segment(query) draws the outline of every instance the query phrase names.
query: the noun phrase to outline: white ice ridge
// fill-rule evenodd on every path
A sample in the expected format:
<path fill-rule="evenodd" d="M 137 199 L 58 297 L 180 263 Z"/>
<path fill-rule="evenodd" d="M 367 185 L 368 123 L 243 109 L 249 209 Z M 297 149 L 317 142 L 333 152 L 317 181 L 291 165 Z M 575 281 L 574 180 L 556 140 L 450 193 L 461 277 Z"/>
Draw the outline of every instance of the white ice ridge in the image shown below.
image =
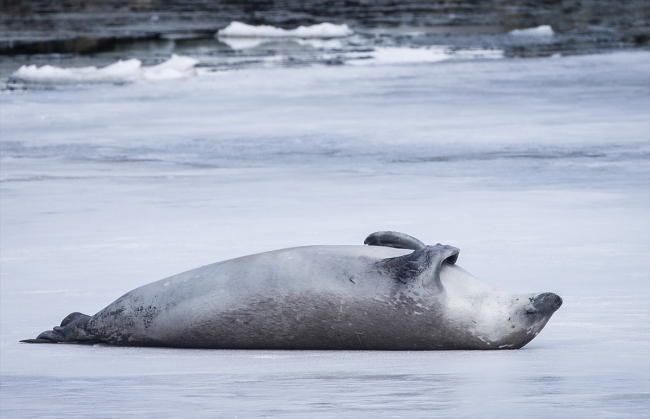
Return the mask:
<path fill-rule="evenodd" d="M 223 37 L 254 38 L 337 38 L 349 36 L 354 33 L 346 24 L 338 25 L 326 22 L 309 26 L 300 26 L 294 29 L 288 30 L 267 25 L 253 26 L 241 22 L 233 21 L 227 26 L 217 32 L 218 36 Z"/>
<path fill-rule="evenodd" d="M 98 68 L 94 66 L 77 68 L 64 68 L 48 65 L 37 67 L 36 65 L 22 66 L 11 75 L 12 79 L 30 83 L 55 84 L 98 83 L 115 83 L 135 81 L 140 79 L 151 80 L 167 80 L 191 77 L 196 75 L 195 66 L 199 61 L 190 57 L 180 56 L 173 54 L 169 60 L 157 65 L 144 67 L 139 59 L 122 60 L 102 68 Z"/>
<path fill-rule="evenodd" d="M 435 62 L 447 60 L 451 57 L 444 48 L 417 48 L 383 47 L 378 47 L 370 54 L 376 62 L 383 63 L 405 63 L 428 62 Z"/>
<path fill-rule="evenodd" d="M 494 59 L 503 58 L 503 50 L 466 50 L 452 51 L 445 47 L 412 48 L 404 47 L 376 47 L 372 52 L 360 54 L 358 57 L 354 57 L 349 63 L 354 65 L 375 64 L 396 64 L 419 63 L 428 63 L 444 61 L 450 59 Z"/>
<path fill-rule="evenodd" d="M 509 35 L 518 36 L 541 37 L 549 37 L 554 35 L 554 31 L 550 25 L 542 25 L 534 28 L 520 29 L 516 29 L 509 32 Z"/>

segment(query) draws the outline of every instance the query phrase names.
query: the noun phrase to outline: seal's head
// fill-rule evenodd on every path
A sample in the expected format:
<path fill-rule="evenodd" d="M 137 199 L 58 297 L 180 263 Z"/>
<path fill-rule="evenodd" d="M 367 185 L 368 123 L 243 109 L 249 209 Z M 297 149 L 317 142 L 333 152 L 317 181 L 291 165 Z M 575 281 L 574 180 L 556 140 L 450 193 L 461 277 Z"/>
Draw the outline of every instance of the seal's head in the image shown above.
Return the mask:
<path fill-rule="evenodd" d="M 535 337 L 543 328 L 552 316 L 561 306 L 563 302 L 561 296 L 547 291 L 546 293 L 534 294 L 522 299 L 523 304 L 518 306 L 515 311 L 513 325 L 509 325 L 511 329 L 517 329 L 517 336 L 512 337 L 521 344 L 516 347 L 522 347 Z M 512 327 L 516 322 L 519 326 Z M 511 316 L 510 321 L 513 321 Z"/>
<path fill-rule="evenodd" d="M 397 257 L 380 260 L 376 265 L 379 271 L 394 278 L 402 292 L 410 293 L 409 298 L 418 299 L 420 295 L 427 295 L 416 305 L 433 314 L 434 331 L 439 341 L 446 341 L 446 345 L 455 349 L 514 349 L 523 347 L 541 331 L 552 315 L 562 305 L 562 300 L 558 295 L 551 293 L 524 295 L 512 295 L 478 279 L 456 265 L 460 249 L 451 246 L 439 244 L 429 246 L 406 234 L 382 230 L 369 235 L 363 243 L 373 246 L 385 246 L 403 249 L 413 249 L 412 253 Z"/>
<path fill-rule="evenodd" d="M 521 348 L 533 339 L 542 330 L 553 314 L 562 304 L 561 297 L 551 292 L 537 294 L 521 295 L 512 295 L 476 278 L 457 265 L 443 264 L 440 273 L 442 289 L 441 293 L 445 314 L 450 323 L 454 323 L 457 331 L 465 330 L 468 334 L 468 340 L 485 349 L 514 349 Z"/>

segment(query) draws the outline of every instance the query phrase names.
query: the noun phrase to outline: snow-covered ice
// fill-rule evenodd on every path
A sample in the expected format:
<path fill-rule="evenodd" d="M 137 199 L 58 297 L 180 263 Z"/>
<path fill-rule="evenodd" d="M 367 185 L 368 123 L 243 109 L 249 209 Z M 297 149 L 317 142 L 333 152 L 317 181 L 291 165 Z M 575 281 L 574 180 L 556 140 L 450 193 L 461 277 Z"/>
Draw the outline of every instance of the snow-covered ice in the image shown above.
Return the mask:
<path fill-rule="evenodd" d="M 435 48 L 419 48 L 397 47 L 377 47 L 368 55 L 372 58 L 370 60 L 366 59 L 353 61 L 352 64 L 379 63 L 385 64 L 390 63 L 406 63 L 429 62 L 434 62 L 443 61 L 452 57 L 443 47 Z"/>
<path fill-rule="evenodd" d="M 510 35 L 515 36 L 540 37 L 551 37 L 554 35 L 554 31 L 550 25 L 542 25 L 533 28 L 519 29 L 515 29 L 509 32 Z"/>
<path fill-rule="evenodd" d="M 33 87 L 35 85 L 62 85 L 108 83 L 120 84 L 146 80 L 177 80 L 208 73 L 212 70 L 207 66 L 199 72 L 196 67 L 200 61 L 194 58 L 172 54 L 170 58 L 160 64 L 151 66 L 142 66 L 142 62 L 135 58 L 119 61 L 101 68 L 95 66 L 62 68 L 50 65 L 37 66 L 33 65 L 24 65 L 10 75 L 11 82 Z M 477 59 L 498 59 L 504 57 L 503 51 L 494 49 L 453 49 L 444 46 L 428 47 L 375 47 L 363 52 L 349 51 L 331 52 L 342 47 L 340 41 L 335 39 L 285 39 L 285 44 L 304 45 L 321 50 L 319 60 L 336 59 L 342 63 L 357 65 L 432 63 L 452 59 L 458 60 Z M 273 38 L 224 38 L 220 40 L 235 50 L 244 50 L 258 47 L 270 42 L 275 42 Z M 291 61 L 290 57 L 278 55 L 264 58 L 268 64 L 277 63 L 280 67 L 285 60 Z"/>
<path fill-rule="evenodd" d="M 37 67 L 36 65 L 22 66 L 12 74 L 11 79 L 27 83 L 46 84 L 108 83 L 120 83 L 129 82 L 141 79 L 150 80 L 167 80 L 191 77 L 196 75 L 195 65 L 199 63 L 197 59 L 172 54 L 171 58 L 160 64 L 153 66 L 143 66 L 140 60 L 134 58 L 123 61 L 121 60 L 115 63 L 99 69 L 93 66 L 78 68 L 64 68 L 48 65 Z"/>
<path fill-rule="evenodd" d="M 348 63 L 354 65 L 377 64 L 398 64 L 431 63 L 438 62 L 456 58 L 465 59 L 494 59 L 503 58 L 503 51 L 499 50 L 483 50 L 475 49 L 459 50 L 453 51 L 447 48 L 441 46 L 439 47 L 413 48 L 414 47 L 375 47 L 373 51 L 366 53 L 357 53 L 355 58 L 354 54 L 349 54 L 349 59 Z"/>
<path fill-rule="evenodd" d="M 648 51 L 542 59 L 454 60 L 420 64 L 253 69 L 219 72 L 167 82 L 76 86 L 1 92 L 0 239 L 0 352 L 2 417 L 326 417 L 647 417 L 650 412 L 650 147 Z M 375 230 L 401 230 L 429 243 L 443 242 L 461 248 L 458 264 L 478 277 L 512 293 L 552 291 L 562 296 L 565 302 L 540 335 L 522 350 L 489 352 L 374 352 L 218 351 L 64 345 L 29 345 L 17 343 L 57 324 L 72 311 L 93 314 L 124 293 L 140 285 L 211 262 L 277 248 L 313 244 L 359 244 Z"/>
<path fill-rule="evenodd" d="M 219 41 L 225 43 L 234 50 L 242 50 L 255 48 L 267 43 L 277 42 L 276 38 L 237 37 L 218 37 Z M 288 41 L 298 45 L 309 46 L 318 49 L 342 49 L 343 45 L 339 39 L 300 38 L 292 38 Z"/>
<path fill-rule="evenodd" d="M 229 25 L 217 32 L 218 36 L 222 37 L 249 38 L 251 37 L 256 38 L 337 38 L 349 36 L 355 33 L 345 24 L 338 25 L 326 22 L 308 26 L 298 26 L 297 28 L 288 30 L 268 25 L 250 25 L 240 22 L 231 22 Z"/>

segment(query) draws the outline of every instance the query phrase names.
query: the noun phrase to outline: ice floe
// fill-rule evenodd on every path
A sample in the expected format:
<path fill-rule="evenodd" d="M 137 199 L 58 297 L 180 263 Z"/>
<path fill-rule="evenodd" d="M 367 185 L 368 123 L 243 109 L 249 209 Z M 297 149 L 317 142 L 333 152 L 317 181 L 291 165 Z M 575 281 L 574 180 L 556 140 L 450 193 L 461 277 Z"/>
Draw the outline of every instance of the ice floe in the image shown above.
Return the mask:
<path fill-rule="evenodd" d="M 220 42 L 224 43 L 234 50 L 244 50 L 256 48 L 266 44 L 281 42 L 286 42 L 284 43 L 310 47 L 319 50 L 330 49 L 342 49 L 343 45 L 340 39 L 312 38 L 260 38 L 250 37 L 246 38 L 230 37 L 223 37 L 219 36 L 218 39 Z"/>
<path fill-rule="evenodd" d="M 516 36 L 541 37 L 550 37 L 554 35 L 554 31 L 550 25 L 543 25 L 536 27 L 532 28 L 520 29 L 516 29 L 509 32 L 509 35 Z"/>
<path fill-rule="evenodd" d="M 137 59 L 121 60 L 105 67 L 99 68 L 94 66 L 77 68 L 64 68 L 48 65 L 37 67 L 36 65 L 22 66 L 10 76 L 14 80 L 28 83 L 51 84 L 105 83 L 121 83 L 139 80 L 167 80 L 191 77 L 196 75 L 195 67 L 199 60 L 192 58 L 173 54 L 169 60 L 154 66 L 142 66 L 142 62 Z"/>
<path fill-rule="evenodd" d="M 300 45 L 307 46 L 317 49 L 343 49 L 343 43 L 338 39 L 298 39 L 294 41 Z"/>
<path fill-rule="evenodd" d="M 392 47 L 377 47 L 371 54 L 373 61 L 380 63 L 403 63 L 426 62 L 434 62 L 443 61 L 451 58 L 451 55 L 446 52 L 444 48 L 414 48 Z"/>
<path fill-rule="evenodd" d="M 289 30 L 267 25 L 256 26 L 234 21 L 224 28 L 217 32 L 219 37 L 254 38 L 338 38 L 352 35 L 353 31 L 345 24 L 338 25 L 326 22 L 309 26 L 300 26 L 294 29 Z"/>
<path fill-rule="evenodd" d="M 256 48 L 265 43 L 269 42 L 269 38 L 245 38 L 227 37 L 223 37 L 219 36 L 218 39 L 220 42 L 224 43 L 234 50 L 243 50 Z"/>
<path fill-rule="evenodd" d="M 397 64 L 420 63 L 430 63 L 443 61 L 455 58 L 465 59 L 472 58 L 488 58 L 490 59 L 503 58 L 503 50 L 479 50 L 477 49 L 452 51 L 445 47 L 412 48 L 406 47 L 377 47 L 372 51 L 360 54 L 354 59 L 350 60 L 349 63 L 354 65 L 373 64 Z"/>

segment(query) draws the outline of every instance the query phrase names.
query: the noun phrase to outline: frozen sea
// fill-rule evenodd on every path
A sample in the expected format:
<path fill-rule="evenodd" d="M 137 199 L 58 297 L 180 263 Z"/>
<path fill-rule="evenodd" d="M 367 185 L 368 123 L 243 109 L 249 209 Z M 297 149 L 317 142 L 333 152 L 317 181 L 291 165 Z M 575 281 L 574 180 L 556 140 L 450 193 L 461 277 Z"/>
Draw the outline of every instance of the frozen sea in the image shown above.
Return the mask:
<path fill-rule="evenodd" d="M 0 279 L 0 415 L 4 418 L 104 418 L 393 417 L 641 418 L 650 416 L 650 53 L 643 51 L 532 59 L 465 58 L 438 62 L 260 68 L 200 73 L 188 79 L 113 84 L 72 85 L 0 92 Z M 228 258 L 285 247 L 315 244 L 361 244 L 366 235 L 377 230 L 400 230 L 429 243 L 441 242 L 461 248 L 458 264 L 480 278 L 514 293 L 553 291 L 564 297 L 564 304 L 537 338 L 521 350 L 480 352 L 258 351 L 191 350 L 65 345 L 32 345 L 17 343 L 54 326 L 73 310 L 93 314 L 134 287 L 192 268 Z"/>

